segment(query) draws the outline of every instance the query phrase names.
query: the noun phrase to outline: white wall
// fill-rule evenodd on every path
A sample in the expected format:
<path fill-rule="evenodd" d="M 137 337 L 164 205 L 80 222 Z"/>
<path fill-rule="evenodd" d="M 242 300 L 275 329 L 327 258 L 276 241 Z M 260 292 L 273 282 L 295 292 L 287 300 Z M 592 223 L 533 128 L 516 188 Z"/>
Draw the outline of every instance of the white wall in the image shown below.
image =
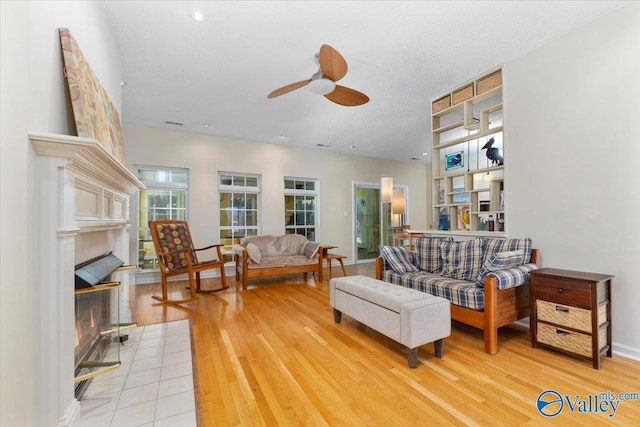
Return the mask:
<path fill-rule="evenodd" d="M 541 248 L 543 266 L 602 273 L 613 274 L 612 297 L 614 350 L 640 357 L 640 290 L 636 255 L 640 252 L 640 197 L 638 191 L 640 180 L 636 163 L 640 157 L 640 4 L 636 3 L 618 10 L 506 65 L 504 69 L 505 139 L 506 194 L 509 235 L 532 237 L 535 247 Z"/>
<path fill-rule="evenodd" d="M 198 246 L 218 242 L 219 206 L 217 195 L 217 171 L 262 174 L 262 234 L 284 234 L 284 176 L 318 178 L 320 182 L 319 243 L 339 245 L 339 251 L 353 260 L 353 238 L 352 185 L 353 181 L 379 183 L 382 176 L 393 176 L 395 185 L 409 185 L 409 209 L 411 225 L 422 230 L 427 226 L 427 185 L 428 169 L 424 164 L 384 160 L 338 154 L 315 149 L 304 149 L 196 134 L 147 128 L 125 124 L 123 129 L 128 167 L 136 164 L 190 168 L 190 227 Z M 136 213 L 132 211 L 132 218 L 137 217 Z M 343 217 L 346 210 L 349 216 Z"/>
<path fill-rule="evenodd" d="M 41 335 L 38 327 L 44 320 L 39 318 L 39 308 L 33 303 L 41 288 L 48 284 L 36 282 L 34 268 L 38 262 L 29 255 L 37 252 L 32 243 L 38 230 L 33 225 L 38 202 L 33 196 L 32 183 L 35 157 L 27 137 L 28 132 L 47 133 L 68 133 L 69 116 L 65 103 L 65 92 L 58 27 L 68 27 L 118 110 L 121 104 L 120 89 L 121 71 L 120 54 L 106 19 L 96 1 L 33 1 L 13 2 L 1 1 L 1 17 L 1 87 L 0 168 L 1 204 L 0 275 L 1 279 L 0 300 L 0 426 L 52 426 L 57 424 L 61 416 L 55 394 L 47 391 L 56 388 L 58 372 L 45 372 L 47 349 L 42 345 L 47 339 Z"/>

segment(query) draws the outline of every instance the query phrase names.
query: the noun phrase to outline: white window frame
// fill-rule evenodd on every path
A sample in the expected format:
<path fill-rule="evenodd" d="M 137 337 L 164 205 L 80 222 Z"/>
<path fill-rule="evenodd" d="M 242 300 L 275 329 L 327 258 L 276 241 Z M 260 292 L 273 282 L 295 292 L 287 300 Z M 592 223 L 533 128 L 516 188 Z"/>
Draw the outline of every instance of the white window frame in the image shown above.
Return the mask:
<path fill-rule="evenodd" d="M 284 221 L 285 233 L 289 234 L 290 230 L 294 230 L 294 232 L 301 228 L 307 229 L 312 227 L 305 225 L 304 226 L 288 225 L 287 221 L 286 196 L 310 196 L 314 197 L 314 234 L 313 239 L 308 239 L 311 241 L 318 241 L 320 228 L 319 220 L 320 216 L 319 214 L 320 180 L 316 178 L 307 178 L 286 176 L 283 180 L 285 203 L 285 210 Z M 303 182 L 310 182 L 314 183 L 314 190 L 300 189 L 296 189 L 286 188 L 286 181 Z"/>
<path fill-rule="evenodd" d="M 147 165 L 133 165 L 134 173 L 137 178 L 141 170 L 151 170 L 168 172 L 175 171 L 183 172 L 186 178 L 184 183 L 161 182 L 140 180 L 147 187 L 146 190 L 173 190 L 185 192 L 185 199 L 184 218 L 187 222 L 189 218 L 189 168 L 168 167 Z M 135 198 L 133 202 L 136 214 L 134 220 L 135 234 L 138 250 L 140 250 L 140 232 L 141 228 L 148 228 L 148 224 L 140 225 L 140 201 L 141 193 Z M 136 265 L 138 265 L 138 269 L 149 271 L 157 269 L 157 267 L 145 269 L 139 267 L 140 260 L 138 255 L 136 258 Z M 153 244 L 148 241 L 143 241 L 147 250 L 153 250 Z M 154 265 L 158 265 L 153 260 Z"/>
<path fill-rule="evenodd" d="M 219 222 L 218 231 L 218 235 L 221 243 L 223 243 L 222 232 L 226 230 L 231 230 L 233 235 L 232 239 L 235 240 L 234 230 L 241 229 L 245 229 L 244 236 L 248 230 L 255 230 L 255 235 L 261 235 L 262 220 L 261 181 L 261 175 L 258 174 L 218 171 L 217 179 L 218 187 L 218 215 L 220 216 L 222 209 L 219 204 L 221 193 L 249 193 L 257 195 L 256 220 L 258 225 L 254 226 L 222 226 Z M 257 186 L 235 185 L 223 184 L 222 179 L 229 176 L 235 178 L 249 178 L 256 179 Z M 223 247 L 223 253 L 231 253 L 234 242 L 229 246 Z"/>

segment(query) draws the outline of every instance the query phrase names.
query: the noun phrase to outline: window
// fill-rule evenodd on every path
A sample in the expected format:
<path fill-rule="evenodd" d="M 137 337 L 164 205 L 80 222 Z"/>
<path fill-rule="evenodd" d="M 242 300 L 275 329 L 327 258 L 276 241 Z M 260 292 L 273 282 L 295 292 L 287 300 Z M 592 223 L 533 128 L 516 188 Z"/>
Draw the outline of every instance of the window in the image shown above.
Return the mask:
<path fill-rule="evenodd" d="M 225 253 L 231 252 L 233 245 L 239 242 L 244 237 L 259 234 L 260 218 L 260 176 L 256 175 L 239 174 L 220 172 L 218 178 L 220 223 L 219 236 Z"/>
<path fill-rule="evenodd" d="M 138 179 L 144 183 L 147 188 L 139 192 L 138 209 L 138 238 L 139 242 L 138 249 L 138 268 L 147 269 L 157 268 L 156 256 L 148 226 L 148 221 L 167 219 L 187 220 L 188 173 L 187 169 L 168 168 L 141 166 L 135 166 Z"/>
<path fill-rule="evenodd" d="M 285 230 L 287 234 L 300 234 L 306 236 L 309 241 L 316 241 L 317 225 L 316 221 L 317 215 L 318 180 L 313 179 L 291 178 L 285 178 L 284 182 L 285 202 Z"/>

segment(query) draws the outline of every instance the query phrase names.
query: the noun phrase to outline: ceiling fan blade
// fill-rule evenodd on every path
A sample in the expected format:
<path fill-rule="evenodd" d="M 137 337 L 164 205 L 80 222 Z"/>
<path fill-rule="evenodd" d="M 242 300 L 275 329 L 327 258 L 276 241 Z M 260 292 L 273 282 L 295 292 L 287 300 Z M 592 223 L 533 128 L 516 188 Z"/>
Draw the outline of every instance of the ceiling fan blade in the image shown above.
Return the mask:
<path fill-rule="evenodd" d="M 322 74 L 335 82 L 341 79 L 346 75 L 348 68 L 346 61 L 339 52 L 329 45 L 323 44 L 320 49 L 319 56 L 319 61 Z"/>
<path fill-rule="evenodd" d="M 369 101 L 369 97 L 362 93 L 352 89 L 342 86 L 337 85 L 334 91 L 328 94 L 324 95 L 329 100 L 340 105 L 347 106 L 357 106 L 365 104 Z"/>
<path fill-rule="evenodd" d="M 302 81 L 296 82 L 282 87 L 271 92 L 268 96 L 269 99 L 277 97 L 285 94 L 302 87 L 307 85 L 312 79 L 307 79 Z"/>

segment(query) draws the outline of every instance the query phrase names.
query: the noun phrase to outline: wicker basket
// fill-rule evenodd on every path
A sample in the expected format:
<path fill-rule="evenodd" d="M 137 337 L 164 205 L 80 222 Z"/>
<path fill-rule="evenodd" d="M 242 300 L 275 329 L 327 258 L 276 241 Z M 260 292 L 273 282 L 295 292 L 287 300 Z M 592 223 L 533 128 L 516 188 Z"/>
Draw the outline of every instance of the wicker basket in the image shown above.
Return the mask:
<path fill-rule="evenodd" d="M 468 99 L 473 98 L 474 94 L 473 84 L 472 84 L 467 85 L 467 86 L 457 90 L 457 91 L 453 92 L 452 97 L 453 105 L 455 105 Z"/>
<path fill-rule="evenodd" d="M 446 95 L 446 96 L 437 100 L 432 102 L 432 114 L 434 114 L 446 109 L 450 107 L 451 105 L 451 100 L 450 95 Z"/>
<path fill-rule="evenodd" d="M 541 300 L 537 300 L 537 319 L 558 324 L 575 329 L 589 333 L 591 332 L 591 311 L 589 310 L 549 302 Z"/>
<path fill-rule="evenodd" d="M 494 88 L 498 87 L 502 85 L 502 77 L 501 70 L 497 71 L 477 80 L 476 85 L 477 95 L 481 94 L 486 92 Z"/>
<path fill-rule="evenodd" d="M 537 324 L 537 341 L 542 343 L 580 355 L 587 357 L 592 357 L 592 340 L 591 335 L 578 332 L 569 331 L 555 326 L 539 322 Z M 598 332 L 598 350 L 602 349 L 607 343 L 607 327 L 601 327 Z"/>

